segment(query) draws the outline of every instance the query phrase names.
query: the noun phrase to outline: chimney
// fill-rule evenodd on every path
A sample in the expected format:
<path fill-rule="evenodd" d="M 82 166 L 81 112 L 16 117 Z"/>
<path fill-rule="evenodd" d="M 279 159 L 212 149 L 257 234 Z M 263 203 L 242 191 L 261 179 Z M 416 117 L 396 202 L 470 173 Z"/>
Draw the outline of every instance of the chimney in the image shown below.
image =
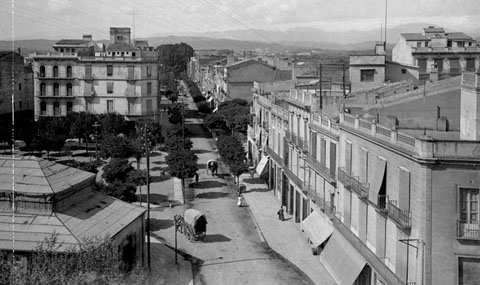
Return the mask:
<path fill-rule="evenodd" d="M 480 71 L 475 72 L 465 72 L 462 74 L 461 91 L 460 127 L 460 140 L 473 140 L 475 141 L 480 140 Z"/>
<path fill-rule="evenodd" d="M 83 40 L 86 41 L 92 41 L 92 35 L 90 34 L 84 34 L 83 36 Z"/>
<path fill-rule="evenodd" d="M 385 42 L 376 42 L 375 49 L 375 55 L 385 55 Z"/>

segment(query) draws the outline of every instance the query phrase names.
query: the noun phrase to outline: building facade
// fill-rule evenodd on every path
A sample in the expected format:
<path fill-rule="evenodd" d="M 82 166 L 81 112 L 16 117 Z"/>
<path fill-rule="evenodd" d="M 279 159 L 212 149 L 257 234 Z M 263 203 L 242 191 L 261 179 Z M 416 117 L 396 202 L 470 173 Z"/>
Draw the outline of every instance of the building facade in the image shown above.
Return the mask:
<path fill-rule="evenodd" d="M 138 47 L 130 43 L 130 28 L 110 28 L 111 42 L 107 47 L 87 40 L 82 40 L 86 46 L 82 49 L 70 47 L 70 52 L 66 51 L 65 42 L 68 40 L 63 40 L 56 44 L 57 53 L 37 54 L 32 54 L 34 74 L 35 117 L 65 116 L 69 112 L 89 112 L 97 114 L 114 112 L 126 116 L 126 118 L 134 120 L 139 117 L 154 116 L 157 110 L 157 102 L 159 94 L 158 81 L 158 63 L 156 53 L 152 48 L 146 47 L 144 42 L 137 42 Z"/>
<path fill-rule="evenodd" d="M 5 114 L 12 113 L 12 94 L 14 101 L 14 111 L 23 111 L 28 110 L 33 111 L 34 105 L 33 78 L 32 67 L 28 65 L 25 65 L 23 56 L 16 52 L 8 51 L 0 51 L 0 114 Z"/>
<path fill-rule="evenodd" d="M 431 26 L 424 29 L 423 33 L 402 33 L 400 39 L 393 49 L 392 56 L 392 61 L 409 66 L 419 67 L 419 80 L 437 80 L 454 76 L 459 76 L 462 71 L 474 71 L 478 69 L 480 65 L 480 48 L 473 38 L 461 32 L 446 32 L 443 28 Z"/>
<path fill-rule="evenodd" d="M 339 284 L 475 284 L 480 278 L 480 243 L 478 210 L 480 182 L 477 165 L 480 159 L 478 151 L 480 127 L 478 122 L 480 74 L 464 73 L 461 79 L 453 78 L 427 86 L 425 90 L 402 90 L 403 93 L 387 92 L 369 107 L 353 115 L 344 113 L 331 117 L 326 116 L 318 105 L 317 96 L 301 90 L 292 91 L 280 98 L 255 91 L 254 97 L 254 120 L 249 132 L 249 139 L 261 147 L 258 165 L 262 165 L 262 159 L 267 160 L 269 186 L 297 223 L 311 245 L 313 254 L 317 254 L 329 272 Z M 268 140 L 264 143 L 255 132 L 266 123 Z M 398 90 L 411 87 L 397 86 Z"/>

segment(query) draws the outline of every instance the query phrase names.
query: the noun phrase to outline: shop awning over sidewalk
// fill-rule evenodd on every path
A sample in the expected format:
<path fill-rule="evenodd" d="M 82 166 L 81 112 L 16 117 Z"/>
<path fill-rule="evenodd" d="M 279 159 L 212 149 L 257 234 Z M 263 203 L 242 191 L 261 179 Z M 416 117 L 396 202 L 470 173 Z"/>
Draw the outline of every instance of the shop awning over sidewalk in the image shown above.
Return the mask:
<path fill-rule="evenodd" d="M 321 252 L 321 261 L 330 268 L 330 270 L 334 275 L 334 277 L 339 284 L 353 284 L 365 266 L 366 265 L 366 261 L 362 255 L 344 238 L 340 232 L 335 231 L 332 235 L 327 243 L 326 248 Z"/>
<path fill-rule="evenodd" d="M 211 97 L 207 99 L 208 104 L 209 103 L 215 99 L 212 97 Z"/>
<path fill-rule="evenodd" d="M 256 170 L 257 174 L 261 176 L 261 175 L 265 173 L 267 169 L 267 165 L 269 158 L 269 156 L 262 156 L 262 157 L 256 168 Z"/>
<path fill-rule="evenodd" d="M 318 247 L 328 239 L 332 234 L 334 230 L 332 226 L 316 211 L 313 211 L 301 224 L 301 228 L 306 234 L 314 247 Z"/>

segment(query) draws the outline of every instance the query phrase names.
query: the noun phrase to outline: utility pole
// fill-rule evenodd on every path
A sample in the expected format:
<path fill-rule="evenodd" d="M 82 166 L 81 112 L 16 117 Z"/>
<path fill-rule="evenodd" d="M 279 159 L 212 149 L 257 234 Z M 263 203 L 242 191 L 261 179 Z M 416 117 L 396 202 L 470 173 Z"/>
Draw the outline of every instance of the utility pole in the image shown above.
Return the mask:
<path fill-rule="evenodd" d="M 323 100 L 322 93 L 322 64 L 320 64 L 319 75 L 319 84 L 320 98 L 319 96 L 320 102 L 319 102 L 320 104 L 320 110 L 323 111 L 323 105 L 322 98 Z"/>
<path fill-rule="evenodd" d="M 147 173 L 146 177 L 147 189 L 147 224 L 146 228 L 147 232 L 147 267 L 149 272 L 151 269 L 151 260 L 150 237 L 150 180 L 149 176 L 150 170 L 150 153 L 151 143 L 149 138 L 150 132 L 149 128 L 148 130 L 146 123 L 144 129 L 144 147 L 146 154 Z"/>

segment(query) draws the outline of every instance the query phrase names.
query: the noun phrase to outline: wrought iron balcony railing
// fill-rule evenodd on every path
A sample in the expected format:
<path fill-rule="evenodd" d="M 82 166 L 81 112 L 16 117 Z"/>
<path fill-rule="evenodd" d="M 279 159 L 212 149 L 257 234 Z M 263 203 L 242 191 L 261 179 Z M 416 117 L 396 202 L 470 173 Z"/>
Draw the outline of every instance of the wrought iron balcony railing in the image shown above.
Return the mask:
<path fill-rule="evenodd" d="M 407 210 L 400 209 L 397 205 L 397 201 L 395 200 L 388 200 L 388 216 L 404 229 L 408 229 L 411 228 L 411 212 Z"/>
<path fill-rule="evenodd" d="M 457 239 L 466 240 L 480 240 L 480 228 L 479 224 L 467 223 L 467 221 L 457 220 Z"/>
<path fill-rule="evenodd" d="M 339 167 L 338 170 L 338 180 L 343 184 L 345 188 L 356 193 L 361 198 L 368 198 L 369 188 L 369 184 L 360 182 L 359 177 L 357 176 L 350 175 L 345 171 L 344 167 Z"/>

